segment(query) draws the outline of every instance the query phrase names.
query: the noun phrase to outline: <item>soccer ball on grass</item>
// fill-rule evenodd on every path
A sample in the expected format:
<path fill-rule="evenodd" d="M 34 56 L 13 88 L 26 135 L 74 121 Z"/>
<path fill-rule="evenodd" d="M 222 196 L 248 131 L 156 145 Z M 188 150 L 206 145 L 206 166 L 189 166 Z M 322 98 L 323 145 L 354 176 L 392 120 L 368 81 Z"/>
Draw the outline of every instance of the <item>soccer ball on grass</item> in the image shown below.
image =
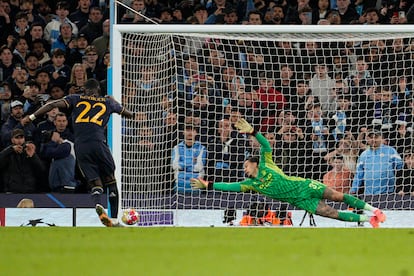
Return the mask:
<path fill-rule="evenodd" d="M 139 216 L 138 212 L 134 209 L 132 208 L 130 208 L 123 211 L 122 217 L 121 219 L 123 223 L 128 225 L 132 225 L 136 224 L 139 220 Z"/>

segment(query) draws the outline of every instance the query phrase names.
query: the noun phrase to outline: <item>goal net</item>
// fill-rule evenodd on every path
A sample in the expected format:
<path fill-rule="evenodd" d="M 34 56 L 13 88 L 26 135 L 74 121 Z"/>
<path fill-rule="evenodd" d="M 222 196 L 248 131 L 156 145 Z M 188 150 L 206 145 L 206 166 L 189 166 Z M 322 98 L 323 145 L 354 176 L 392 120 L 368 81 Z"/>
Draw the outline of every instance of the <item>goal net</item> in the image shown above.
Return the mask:
<path fill-rule="evenodd" d="M 237 132 L 233 124 L 242 116 L 269 139 L 273 149 L 274 162 L 288 175 L 319 180 L 339 191 L 352 193 L 375 206 L 391 210 L 411 210 L 413 206 L 413 159 L 413 89 L 414 33 L 403 27 L 391 29 L 386 26 L 371 28 L 364 26 L 328 27 L 276 26 L 160 26 L 142 25 L 136 26 L 114 25 L 112 48 L 112 71 L 113 93 L 129 109 L 135 111 L 135 120 L 114 119 L 112 131 L 113 147 L 121 193 L 121 208 L 133 207 L 141 211 L 141 225 L 197 225 L 199 220 L 208 225 L 223 218 L 224 210 L 245 211 L 259 203 L 274 211 L 282 220 L 293 207 L 256 194 L 191 190 L 189 179 L 197 176 L 215 182 L 232 182 L 244 180 L 243 162 L 250 156 L 259 156 L 258 142 Z M 362 157 L 363 151 L 376 146 L 374 141 L 379 134 L 382 142 L 396 151 L 387 151 Z M 344 210 L 347 206 L 335 203 L 328 203 Z M 216 211 L 212 217 L 208 214 L 211 209 Z"/>

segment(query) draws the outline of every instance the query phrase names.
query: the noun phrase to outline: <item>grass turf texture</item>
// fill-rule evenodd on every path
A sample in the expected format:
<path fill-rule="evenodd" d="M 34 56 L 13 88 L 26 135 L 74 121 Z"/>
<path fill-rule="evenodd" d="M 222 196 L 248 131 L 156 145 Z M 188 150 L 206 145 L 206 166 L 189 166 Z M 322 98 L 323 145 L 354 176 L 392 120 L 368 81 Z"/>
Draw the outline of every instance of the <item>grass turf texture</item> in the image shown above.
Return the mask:
<path fill-rule="evenodd" d="M 259 275 L 263 273 L 267 275 L 412 275 L 414 229 L 398 229 L 286 228 L 145 228 L 130 227 L 126 228 L 106 228 L 10 227 L 0 228 L 0 269 L 2 275 L 199 275 Z"/>

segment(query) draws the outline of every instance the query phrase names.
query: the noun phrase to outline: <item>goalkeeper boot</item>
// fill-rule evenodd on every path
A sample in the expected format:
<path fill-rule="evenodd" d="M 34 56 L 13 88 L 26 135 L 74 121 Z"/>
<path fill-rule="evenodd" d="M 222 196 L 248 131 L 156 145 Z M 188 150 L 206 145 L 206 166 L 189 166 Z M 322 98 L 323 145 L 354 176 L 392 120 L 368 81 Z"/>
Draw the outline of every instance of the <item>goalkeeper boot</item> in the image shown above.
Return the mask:
<path fill-rule="evenodd" d="M 382 223 L 385 222 L 386 218 L 385 214 L 379 209 L 375 209 L 373 212 L 375 217 L 376 216 L 378 220 L 378 221 Z"/>
<path fill-rule="evenodd" d="M 373 228 L 378 228 L 379 226 L 380 221 L 379 220 L 375 215 L 371 217 L 369 221 Z"/>
<path fill-rule="evenodd" d="M 95 208 L 100 220 L 104 226 L 105 225 L 107 227 L 113 227 L 113 223 L 111 219 L 108 216 L 103 206 L 97 203 Z"/>

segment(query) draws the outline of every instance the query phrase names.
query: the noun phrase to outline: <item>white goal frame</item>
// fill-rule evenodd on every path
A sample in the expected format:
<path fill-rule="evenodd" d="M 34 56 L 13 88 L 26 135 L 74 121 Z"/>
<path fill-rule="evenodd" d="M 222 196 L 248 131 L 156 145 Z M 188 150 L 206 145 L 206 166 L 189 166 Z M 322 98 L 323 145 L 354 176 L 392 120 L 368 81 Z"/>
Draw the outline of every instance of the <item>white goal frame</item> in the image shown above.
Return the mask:
<path fill-rule="evenodd" d="M 136 24 L 116 24 L 114 21 L 114 8 L 111 12 L 112 16 L 110 49 L 111 59 L 110 67 L 108 71 L 108 94 L 113 96 L 119 101 L 121 100 L 122 84 L 122 34 L 130 32 L 135 33 L 161 33 L 165 34 L 174 33 L 210 33 L 219 34 L 223 33 L 232 34 L 255 34 L 259 33 L 268 34 L 290 34 L 294 33 L 299 34 L 311 34 L 309 40 L 312 41 L 312 35 L 325 34 L 334 34 L 338 36 L 345 36 L 351 33 L 369 33 L 373 34 L 390 33 L 409 33 L 414 34 L 414 30 L 412 25 L 326 25 L 322 26 L 318 25 L 280 25 L 282 26 L 268 25 L 257 26 L 249 25 L 235 25 L 231 26 L 225 25 L 190 25 L 192 24 L 174 25 Z M 109 125 L 109 142 L 117 168 L 115 175 L 118 183 L 119 190 L 121 186 L 121 165 L 122 157 L 120 132 L 121 133 L 121 116 L 113 116 Z M 410 211 L 405 211 L 404 217 L 408 215 L 414 219 L 414 212 Z M 335 224 L 342 228 L 345 224 Z"/>

